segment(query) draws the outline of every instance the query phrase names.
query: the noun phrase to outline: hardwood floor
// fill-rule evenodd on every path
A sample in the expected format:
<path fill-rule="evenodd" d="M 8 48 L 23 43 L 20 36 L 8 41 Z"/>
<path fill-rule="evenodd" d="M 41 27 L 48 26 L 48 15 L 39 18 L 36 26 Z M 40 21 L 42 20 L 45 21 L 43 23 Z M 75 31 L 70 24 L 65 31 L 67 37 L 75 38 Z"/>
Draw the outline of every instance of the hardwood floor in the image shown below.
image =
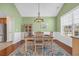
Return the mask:
<path fill-rule="evenodd" d="M 13 44 L 2 50 L 0 50 L 0 56 L 8 56 L 9 55 L 14 51 L 20 46 L 26 42 L 23 40 L 22 40 L 18 42 L 14 44 Z M 55 43 L 65 50 L 72 55 L 72 48 L 57 40 L 53 40 L 53 43 Z"/>
<path fill-rule="evenodd" d="M 22 40 L 18 42 L 14 44 L 13 44 L 2 50 L 0 50 L 0 56 L 7 56 L 15 50 L 21 45 L 24 43 L 24 40 Z"/>
<path fill-rule="evenodd" d="M 72 55 L 72 48 L 70 46 L 66 45 L 63 43 L 57 40 L 54 40 L 54 42 L 64 49 L 69 53 Z"/>

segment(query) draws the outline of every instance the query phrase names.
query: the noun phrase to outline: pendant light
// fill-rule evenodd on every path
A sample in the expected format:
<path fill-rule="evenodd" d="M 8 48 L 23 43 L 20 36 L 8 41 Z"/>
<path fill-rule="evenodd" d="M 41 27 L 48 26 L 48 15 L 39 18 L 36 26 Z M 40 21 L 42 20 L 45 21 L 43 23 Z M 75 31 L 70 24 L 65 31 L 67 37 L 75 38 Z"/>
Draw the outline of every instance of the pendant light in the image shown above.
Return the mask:
<path fill-rule="evenodd" d="M 41 18 L 40 13 L 40 3 L 38 3 L 38 14 L 37 18 L 33 21 L 36 22 L 44 22 L 44 19 Z"/>

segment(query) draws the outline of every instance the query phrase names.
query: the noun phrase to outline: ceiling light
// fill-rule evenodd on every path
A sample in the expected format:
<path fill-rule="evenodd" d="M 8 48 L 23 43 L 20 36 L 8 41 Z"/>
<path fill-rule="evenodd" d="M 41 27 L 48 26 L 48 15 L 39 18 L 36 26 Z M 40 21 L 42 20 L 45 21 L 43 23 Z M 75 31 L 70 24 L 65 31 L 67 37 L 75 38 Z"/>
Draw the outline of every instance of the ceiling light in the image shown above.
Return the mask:
<path fill-rule="evenodd" d="M 35 22 L 44 22 L 44 18 L 43 20 L 42 17 L 40 15 L 40 4 L 38 2 L 38 15 L 34 21 Z"/>

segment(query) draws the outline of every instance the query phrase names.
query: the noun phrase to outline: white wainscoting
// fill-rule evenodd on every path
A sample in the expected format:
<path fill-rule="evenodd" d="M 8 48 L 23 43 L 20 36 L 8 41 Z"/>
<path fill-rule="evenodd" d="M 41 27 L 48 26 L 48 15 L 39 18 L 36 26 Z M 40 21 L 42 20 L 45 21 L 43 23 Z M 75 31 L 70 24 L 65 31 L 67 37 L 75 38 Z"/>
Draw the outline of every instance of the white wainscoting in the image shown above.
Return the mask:
<path fill-rule="evenodd" d="M 71 47 L 72 47 L 72 38 L 68 37 L 64 37 L 63 34 L 62 36 L 60 32 L 55 32 L 53 33 L 53 37 L 54 37 L 61 42 Z"/>
<path fill-rule="evenodd" d="M 7 42 L 13 41 L 14 39 L 14 33 L 10 32 L 7 34 Z"/>
<path fill-rule="evenodd" d="M 28 33 L 26 32 L 21 32 L 21 38 L 22 40 L 26 38 L 23 38 L 28 36 Z"/>
<path fill-rule="evenodd" d="M 15 32 L 14 34 L 13 43 L 15 43 L 24 39 L 24 36 L 27 36 L 29 34 L 26 32 Z"/>
<path fill-rule="evenodd" d="M 21 32 L 21 38 L 23 41 L 24 37 L 24 32 Z"/>
<path fill-rule="evenodd" d="M 14 33 L 13 44 L 22 40 L 21 37 L 21 32 L 16 32 Z"/>

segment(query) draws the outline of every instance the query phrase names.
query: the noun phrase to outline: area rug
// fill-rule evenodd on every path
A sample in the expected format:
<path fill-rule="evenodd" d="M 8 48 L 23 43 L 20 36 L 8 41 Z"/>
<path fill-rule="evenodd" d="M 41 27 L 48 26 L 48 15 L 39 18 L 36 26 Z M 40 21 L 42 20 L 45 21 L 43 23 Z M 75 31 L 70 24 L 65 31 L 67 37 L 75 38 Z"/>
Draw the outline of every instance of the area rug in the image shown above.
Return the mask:
<path fill-rule="evenodd" d="M 41 48 L 40 47 L 36 50 L 41 51 L 39 54 L 34 54 L 33 52 L 35 51 L 32 51 L 32 47 L 30 46 L 28 46 L 29 50 L 27 52 L 23 53 L 20 52 L 20 48 L 22 47 L 18 47 L 15 51 L 10 54 L 10 56 L 71 56 L 69 53 L 59 46 L 55 43 L 52 44 L 52 49 L 51 46 L 48 46 Z M 44 54 L 40 55 L 42 52 L 42 50 L 43 50 L 43 53 Z M 24 46 L 24 45 L 23 44 L 23 46 Z"/>

